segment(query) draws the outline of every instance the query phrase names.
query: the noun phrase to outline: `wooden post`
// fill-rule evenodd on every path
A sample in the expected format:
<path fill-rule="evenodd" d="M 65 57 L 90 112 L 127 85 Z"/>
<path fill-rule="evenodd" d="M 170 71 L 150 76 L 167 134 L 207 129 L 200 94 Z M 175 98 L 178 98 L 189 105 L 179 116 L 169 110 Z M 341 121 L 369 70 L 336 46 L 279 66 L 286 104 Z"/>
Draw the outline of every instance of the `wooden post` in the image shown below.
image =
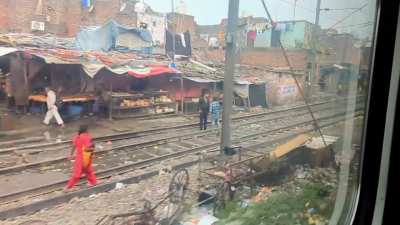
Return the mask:
<path fill-rule="evenodd" d="M 183 79 L 183 75 L 182 73 L 180 78 L 181 92 L 181 111 L 183 115 L 184 113 L 184 84 Z"/>
<path fill-rule="evenodd" d="M 113 100 L 112 96 L 113 90 L 113 86 L 111 81 L 110 84 L 110 88 L 109 103 L 109 120 L 112 120 L 112 113 L 113 109 L 112 108 L 113 104 L 112 100 Z"/>

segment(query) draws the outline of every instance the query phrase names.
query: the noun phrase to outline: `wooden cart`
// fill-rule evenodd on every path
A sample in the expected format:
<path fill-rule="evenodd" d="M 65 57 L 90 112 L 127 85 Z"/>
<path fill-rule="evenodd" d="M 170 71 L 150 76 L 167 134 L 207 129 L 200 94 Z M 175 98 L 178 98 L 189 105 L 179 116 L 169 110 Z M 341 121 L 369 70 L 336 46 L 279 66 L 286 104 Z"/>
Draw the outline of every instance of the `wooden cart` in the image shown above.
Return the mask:
<path fill-rule="evenodd" d="M 153 205 L 149 200 L 144 200 L 143 209 L 138 211 L 106 216 L 101 219 L 96 225 L 155 225 L 153 224 L 169 225 L 173 224 L 175 220 L 179 217 L 183 210 L 183 205 L 188 187 L 189 183 L 189 175 L 187 169 L 181 169 L 176 172 L 173 176 L 170 183 L 168 191 L 165 195 L 160 201 Z M 156 218 L 156 209 L 165 203 L 167 208 L 165 215 L 161 218 Z"/>

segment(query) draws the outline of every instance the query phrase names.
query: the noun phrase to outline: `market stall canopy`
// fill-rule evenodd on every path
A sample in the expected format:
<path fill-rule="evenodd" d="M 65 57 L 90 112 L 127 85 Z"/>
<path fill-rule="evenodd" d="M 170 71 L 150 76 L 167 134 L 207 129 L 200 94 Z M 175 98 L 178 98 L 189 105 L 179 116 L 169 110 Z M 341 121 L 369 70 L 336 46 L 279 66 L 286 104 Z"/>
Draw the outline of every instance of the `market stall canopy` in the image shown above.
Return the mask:
<path fill-rule="evenodd" d="M 138 78 L 144 78 L 156 76 L 164 74 L 175 74 L 180 72 L 175 69 L 167 66 L 150 66 L 148 67 L 132 69 L 129 71 L 128 72 L 129 75 Z"/>
<path fill-rule="evenodd" d="M 111 20 L 101 27 L 92 28 L 88 28 L 80 31 L 77 35 L 75 40 L 76 48 L 80 50 L 87 51 L 103 51 L 107 52 L 113 49 L 125 50 L 128 51 L 133 50 L 137 50 L 141 51 L 143 47 L 144 48 L 152 46 L 152 38 L 151 34 L 148 30 L 135 28 L 128 28 L 123 26 L 112 20 Z"/>
<path fill-rule="evenodd" d="M 189 77 L 185 76 L 184 79 L 190 80 L 197 83 L 215 83 L 220 82 L 219 80 L 207 79 L 208 78 L 193 77 Z"/>
<path fill-rule="evenodd" d="M 11 53 L 16 52 L 19 50 L 15 48 L 5 47 L 0 47 L 0 56 L 2 56 L 7 55 Z"/>

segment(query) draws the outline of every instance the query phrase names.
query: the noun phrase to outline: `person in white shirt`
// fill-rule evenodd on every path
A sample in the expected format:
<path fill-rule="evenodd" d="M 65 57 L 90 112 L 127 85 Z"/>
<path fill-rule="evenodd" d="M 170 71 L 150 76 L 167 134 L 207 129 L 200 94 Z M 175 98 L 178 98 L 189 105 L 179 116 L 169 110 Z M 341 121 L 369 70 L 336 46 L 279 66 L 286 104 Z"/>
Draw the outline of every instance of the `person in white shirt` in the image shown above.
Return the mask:
<path fill-rule="evenodd" d="M 58 125 L 59 125 L 62 127 L 64 127 L 64 123 L 58 111 L 58 109 L 56 105 L 56 96 L 55 92 L 48 87 L 46 87 L 45 90 L 47 94 L 47 98 L 46 101 L 48 110 L 46 114 L 45 118 L 43 122 L 44 124 L 49 125 L 50 121 L 54 116 L 56 120 Z"/>

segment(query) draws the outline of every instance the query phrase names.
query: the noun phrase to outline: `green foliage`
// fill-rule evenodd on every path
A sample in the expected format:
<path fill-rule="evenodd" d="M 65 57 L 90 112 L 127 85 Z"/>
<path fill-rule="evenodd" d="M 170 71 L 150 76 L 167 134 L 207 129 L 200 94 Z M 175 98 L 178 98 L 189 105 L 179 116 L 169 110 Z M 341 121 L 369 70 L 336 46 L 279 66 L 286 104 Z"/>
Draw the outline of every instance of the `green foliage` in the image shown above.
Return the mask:
<path fill-rule="evenodd" d="M 333 190 L 332 188 L 320 183 L 311 183 L 309 184 L 300 185 L 298 191 L 279 192 L 273 193 L 266 201 L 248 206 L 247 208 L 240 207 L 237 201 L 235 201 L 228 203 L 226 208 L 217 214 L 220 219 L 217 225 L 271 225 L 308 225 L 309 221 L 308 218 L 313 215 L 306 212 L 310 209 L 315 209 L 316 217 L 328 219 L 332 212 L 334 202 L 329 198 L 330 194 Z"/>

